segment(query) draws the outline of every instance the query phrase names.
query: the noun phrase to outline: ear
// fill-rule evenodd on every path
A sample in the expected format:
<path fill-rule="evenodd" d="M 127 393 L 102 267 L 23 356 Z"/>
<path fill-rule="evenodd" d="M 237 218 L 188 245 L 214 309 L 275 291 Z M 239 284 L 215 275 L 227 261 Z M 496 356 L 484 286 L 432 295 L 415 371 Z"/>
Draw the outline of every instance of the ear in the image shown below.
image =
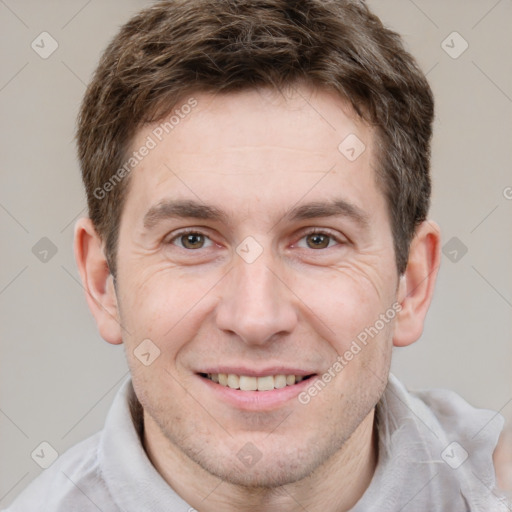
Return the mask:
<path fill-rule="evenodd" d="M 89 218 L 82 218 L 75 224 L 74 241 L 74 252 L 89 308 L 93 314 L 101 336 L 108 342 L 114 344 L 122 344 L 122 329 L 120 323 L 117 300 L 113 280 L 104 254 L 102 241 Z"/>
<path fill-rule="evenodd" d="M 431 221 L 425 221 L 418 226 L 410 247 L 408 262 L 406 270 L 400 278 L 398 293 L 398 301 L 402 307 L 397 315 L 393 339 L 394 346 L 407 346 L 418 340 L 423 331 L 424 321 L 432 299 L 440 261 L 440 230 L 438 225 Z"/>

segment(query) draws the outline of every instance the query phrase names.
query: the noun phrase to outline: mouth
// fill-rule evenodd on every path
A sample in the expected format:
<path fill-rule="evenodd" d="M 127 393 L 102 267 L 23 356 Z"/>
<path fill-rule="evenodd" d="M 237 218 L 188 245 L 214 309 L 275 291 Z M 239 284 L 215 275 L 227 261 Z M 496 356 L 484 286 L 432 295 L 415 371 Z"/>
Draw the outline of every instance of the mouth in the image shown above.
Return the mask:
<path fill-rule="evenodd" d="M 229 373 L 198 373 L 199 376 L 221 386 L 235 390 L 250 392 L 267 392 L 296 386 L 301 383 L 315 376 L 315 374 L 306 375 L 282 374 L 258 376 L 240 375 Z"/>

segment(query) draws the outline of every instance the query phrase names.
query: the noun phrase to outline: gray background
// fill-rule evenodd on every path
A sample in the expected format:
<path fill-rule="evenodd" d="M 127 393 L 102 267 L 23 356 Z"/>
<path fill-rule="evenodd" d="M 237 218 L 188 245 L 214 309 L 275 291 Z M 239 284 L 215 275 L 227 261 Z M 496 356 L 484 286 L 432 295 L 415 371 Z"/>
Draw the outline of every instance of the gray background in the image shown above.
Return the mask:
<path fill-rule="evenodd" d="M 101 428 L 113 395 L 127 372 L 122 346 L 114 347 L 101 340 L 87 307 L 72 253 L 73 224 L 85 207 L 73 140 L 76 114 L 82 95 L 101 52 L 121 24 L 149 1 L 139 0 L 18 0 L 0 0 L 2 64 L 0 73 L 1 149 L 0 218 L 2 245 L 0 271 L 0 506 L 6 506 L 42 470 L 30 456 L 43 440 L 59 453 Z M 456 237 L 445 249 L 436 293 L 422 340 L 413 346 L 395 351 L 393 370 L 410 388 L 443 387 L 454 389 L 475 405 L 499 410 L 512 420 L 512 187 L 512 97 L 511 40 L 512 0 L 377 0 L 369 2 L 385 23 L 399 31 L 427 74 L 438 102 L 433 153 L 434 196 L 431 215 L 441 226 L 445 244 Z M 56 51 L 45 60 L 31 48 L 32 40 L 42 46 L 39 34 L 45 30 L 59 43 Z M 455 59 L 465 43 L 458 35 L 447 37 L 456 30 L 470 47 Z M 39 242 L 46 236 L 58 251 L 53 255 L 47 241 Z M 47 38 L 44 50 L 51 48 Z"/>

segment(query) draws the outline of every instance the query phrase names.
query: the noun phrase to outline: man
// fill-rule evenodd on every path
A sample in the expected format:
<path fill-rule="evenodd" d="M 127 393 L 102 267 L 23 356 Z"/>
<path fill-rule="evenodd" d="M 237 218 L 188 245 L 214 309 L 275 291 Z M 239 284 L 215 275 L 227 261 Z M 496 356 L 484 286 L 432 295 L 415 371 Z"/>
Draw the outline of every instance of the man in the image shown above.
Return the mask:
<path fill-rule="evenodd" d="M 78 148 L 90 214 L 75 227 L 75 253 L 89 304 L 103 338 L 111 344 L 124 344 L 131 375 L 115 399 L 103 431 L 66 452 L 8 510 L 197 511 L 486 511 L 507 509 L 496 495 L 492 456 L 503 422 L 492 412 L 475 409 L 448 390 L 411 394 L 389 372 L 392 346 L 408 346 L 420 337 L 432 296 L 440 258 L 439 227 L 427 219 L 430 193 L 429 163 L 433 102 L 429 85 L 396 34 L 386 29 L 361 1 L 174 0 L 154 5 L 131 19 L 108 47 L 85 96 L 79 120 Z"/>

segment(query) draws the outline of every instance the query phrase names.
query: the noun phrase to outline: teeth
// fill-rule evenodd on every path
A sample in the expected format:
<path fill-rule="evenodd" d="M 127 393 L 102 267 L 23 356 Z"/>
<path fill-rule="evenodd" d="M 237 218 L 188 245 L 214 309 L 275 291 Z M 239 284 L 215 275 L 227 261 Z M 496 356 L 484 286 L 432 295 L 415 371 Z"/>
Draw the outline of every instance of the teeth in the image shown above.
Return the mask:
<path fill-rule="evenodd" d="M 274 386 L 277 390 L 278 389 L 286 387 L 286 376 L 284 375 L 276 375 L 274 378 Z"/>
<path fill-rule="evenodd" d="M 280 375 L 259 377 L 230 374 L 220 374 L 208 374 L 207 378 L 223 386 L 244 391 L 269 391 L 275 389 L 280 389 L 301 382 L 304 378 L 303 376 L 287 375 L 278 374 Z"/>
<path fill-rule="evenodd" d="M 274 377 L 272 376 L 267 376 L 263 377 L 259 377 L 257 378 L 258 384 L 258 391 L 266 391 L 273 390 L 274 388 Z"/>
<path fill-rule="evenodd" d="M 240 378 L 236 375 L 232 374 L 228 374 L 227 379 L 227 386 L 233 389 L 238 389 L 240 386 Z"/>
<path fill-rule="evenodd" d="M 239 381 L 239 386 L 241 390 L 248 391 L 253 391 L 258 389 L 258 381 L 259 379 L 255 377 L 244 376 L 240 376 Z"/>

